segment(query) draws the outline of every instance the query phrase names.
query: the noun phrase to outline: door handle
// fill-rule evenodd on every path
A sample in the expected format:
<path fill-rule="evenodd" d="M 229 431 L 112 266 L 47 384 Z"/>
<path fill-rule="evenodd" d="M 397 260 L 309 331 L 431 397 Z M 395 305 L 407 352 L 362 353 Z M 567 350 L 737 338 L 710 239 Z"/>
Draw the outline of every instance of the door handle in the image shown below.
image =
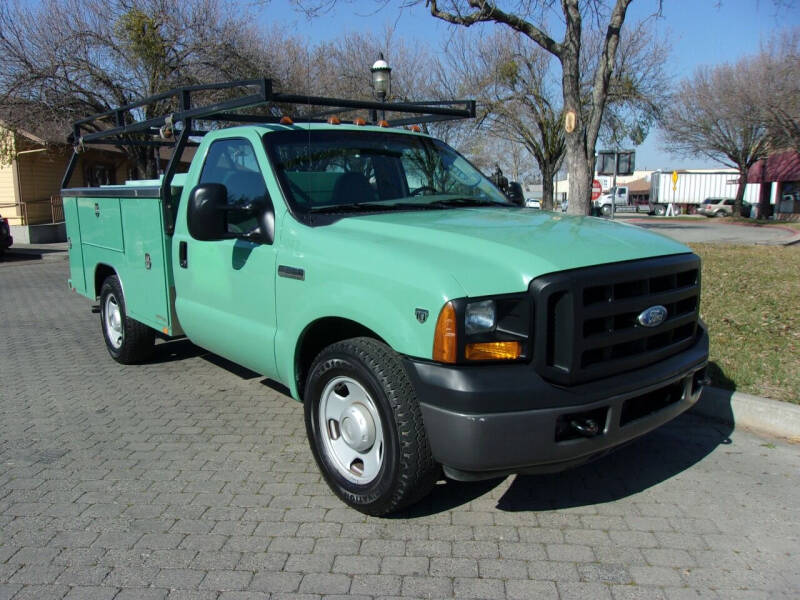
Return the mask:
<path fill-rule="evenodd" d="M 187 255 L 187 241 L 179 241 L 179 264 L 181 268 L 187 268 L 188 264 Z"/>

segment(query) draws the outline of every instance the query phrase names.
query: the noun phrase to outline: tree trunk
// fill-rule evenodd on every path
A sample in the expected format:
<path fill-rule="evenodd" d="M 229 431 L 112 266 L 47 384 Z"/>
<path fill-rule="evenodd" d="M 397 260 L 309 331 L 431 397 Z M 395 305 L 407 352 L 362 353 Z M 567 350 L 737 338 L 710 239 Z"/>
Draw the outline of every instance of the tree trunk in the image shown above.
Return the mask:
<path fill-rule="evenodd" d="M 569 176 L 568 213 L 576 215 L 588 215 L 590 210 L 591 184 L 592 175 L 587 158 L 586 129 L 587 125 L 581 110 L 580 81 L 579 77 L 580 71 L 581 17 L 577 2 L 565 2 L 564 7 L 567 18 L 565 35 L 560 58 L 562 66 L 562 90 L 564 102 L 564 116 L 574 112 L 574 129 L 570 132 L 565 130 L 566 157 Z"/>
<path fill-rule="evenodd" d="M 745 191 L 745 187 L 747 183 L 747 178 L 748 170 L 746 166 L 739 166 L 739 183 L 735 200 L 735 203 L 733 211 L 733 216 L 738 217 L 742 217 L 742 207 Z"/>
<path fill-rule="evenodd" d="M 549 169 L 540 169 L 543 177 L 542 186 L 543 194 L 542 192 L 541 210 L 553 210 L 554 206 L 554 197 L 553 199 L 554 191 L 553 181 L 554 173 Z"/>
<path fill-rule="evenodd" d="M 568 209 L 568 214 L 581 215 L 589 215 L 591 205 L 591 183 L 594 173 L 590 170 L 584 143 L 576 130 L 571 134 L 567 134 L 567 164 L 569 176 Z"/>

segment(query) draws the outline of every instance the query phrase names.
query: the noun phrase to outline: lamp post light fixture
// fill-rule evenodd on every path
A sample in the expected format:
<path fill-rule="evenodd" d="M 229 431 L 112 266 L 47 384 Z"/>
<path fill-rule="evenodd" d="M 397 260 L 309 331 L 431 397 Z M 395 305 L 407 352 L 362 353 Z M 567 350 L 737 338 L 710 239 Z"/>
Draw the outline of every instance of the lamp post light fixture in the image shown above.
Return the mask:
<path fill-rule="evenodd" d="M 391 87 L 391 68 L 384 58 L 381 52 L 380 57 L 371 67 L 373 92 L 375 96 L 379 101 L 384 102 L 390 91 Z M 382 111 L 382 119 L 385 119 L 385 111 Z M 375 112 L 373 120 L 376 120 L 376 114 Z"/>

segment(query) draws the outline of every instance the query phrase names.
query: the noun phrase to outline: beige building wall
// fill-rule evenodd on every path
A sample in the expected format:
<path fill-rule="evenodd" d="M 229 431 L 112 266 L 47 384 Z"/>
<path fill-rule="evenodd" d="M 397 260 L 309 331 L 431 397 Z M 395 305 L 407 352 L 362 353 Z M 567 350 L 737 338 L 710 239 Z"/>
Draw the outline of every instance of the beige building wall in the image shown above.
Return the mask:
<path fill-rule="evenodd" d="M 15 162 L 8 159 L 13 154 L 15 147 L 15 140 L 13 136 L 7 129 L 0 127 L 0 161 L 0 215 L 8 219 L 10 224 L 17 224 L 19 211 L 17 192 L 18 191 L 15 172 Z"/>

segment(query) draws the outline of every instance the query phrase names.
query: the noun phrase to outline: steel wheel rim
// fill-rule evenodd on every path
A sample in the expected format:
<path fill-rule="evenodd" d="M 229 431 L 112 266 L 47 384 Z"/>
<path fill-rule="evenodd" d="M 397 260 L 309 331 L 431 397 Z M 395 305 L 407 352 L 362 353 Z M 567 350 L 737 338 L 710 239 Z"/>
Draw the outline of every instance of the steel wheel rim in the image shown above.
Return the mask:
<path fill-rule="evenodd" d="M 104 325 L 107 338 L 114 349 L 119 349 L 122 345 L 123 337 L 124 333 L 123 328 L 121 310 L 116 298 L 114 294 L 109 294 L 106 298 L 104 305 Z"/>
<path fill-rule="evenodd" d="M 364 387 L 359 382 L 349 377 L 341 376 L 333 379 L 323 388 L 317 417 L 319 431 L 325 452 L 338 474 L 353 483 L 362 485 L 370 483 L 377 478 L 382 466 L 385 446 L 382 426 L 377 407 L 374 401 Z"/>

